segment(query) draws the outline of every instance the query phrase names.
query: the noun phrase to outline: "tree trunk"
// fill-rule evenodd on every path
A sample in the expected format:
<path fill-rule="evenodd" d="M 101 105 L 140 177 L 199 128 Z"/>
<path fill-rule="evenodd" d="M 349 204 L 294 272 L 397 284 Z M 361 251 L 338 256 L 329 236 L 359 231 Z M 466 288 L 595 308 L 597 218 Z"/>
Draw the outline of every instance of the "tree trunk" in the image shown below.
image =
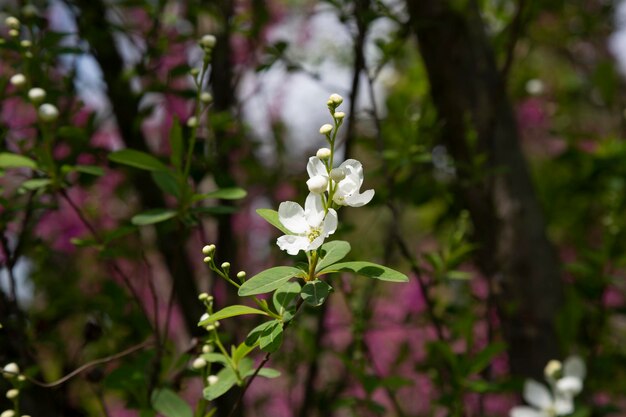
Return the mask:
<path fill-rule="evenodd" d="M 462 2 L 450 0 L 407 0 L 411 25 L 418 38 L 420 51 L 428 73 L 432 98 L 442 124 L 441 139 L 454 158 L 457 171 L 457 192 L 469 210 L 475 227 L 475 239 L 480 247 L 478 261 L 482 270 L 491 280 L 500 315 L 504 337 L 508 343 L 511 371 L 516 375 L 539 376 L 548 360 L 559 356 L 554 320 L 562 301 L 562 289 L 558 260 L 553 247 L 545 235 L 545 223 L 519 143 L 519 137 L 513 112 L 479 13 L 479 8 L 474 0 Z M 487 156 L 486 165 L 476 166 L 477 156 Z"/>

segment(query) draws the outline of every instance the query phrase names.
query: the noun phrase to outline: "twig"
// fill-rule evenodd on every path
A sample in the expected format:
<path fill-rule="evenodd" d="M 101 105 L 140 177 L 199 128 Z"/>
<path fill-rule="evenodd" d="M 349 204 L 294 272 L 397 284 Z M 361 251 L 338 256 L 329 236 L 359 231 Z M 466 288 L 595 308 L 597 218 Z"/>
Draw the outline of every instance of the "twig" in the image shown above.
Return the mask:
<path fill-rule="evenodd" d="M 233 417 L 237 409 L 242 402 L 244 396 L 253 381 L 257 376 L 260 371 L 269 360 L 272 354 L 271 352 L 267 352 L 263 359 L 259 364 L 242 389 L 233 407 L 227 417 Z M 294 320 L 296 315 L 302 307 L 304 300 L 300 297 L 297 302 L 295 311 L 293 316 L 290 320 L 285 323 L 283 327 L 284 332 Z"/>
<path fill-rule="evenodd" d="M 50 383 L 46 383 L 25 375 L 23 375 L 27 380 L 35 385 L 45 388 L 52 388 L 60 385 L 77 375 L 92 367 L 111 362 L 133 353 L 147 347 L 153 343 L 153 339 L 149 339 L 137 345 L 136 345 L 116 354 L 92 361 L 85 364 L 59 379 Z M 2 373 L 14 375 L 19 375 L 21 374 L 3 370 Z"/>

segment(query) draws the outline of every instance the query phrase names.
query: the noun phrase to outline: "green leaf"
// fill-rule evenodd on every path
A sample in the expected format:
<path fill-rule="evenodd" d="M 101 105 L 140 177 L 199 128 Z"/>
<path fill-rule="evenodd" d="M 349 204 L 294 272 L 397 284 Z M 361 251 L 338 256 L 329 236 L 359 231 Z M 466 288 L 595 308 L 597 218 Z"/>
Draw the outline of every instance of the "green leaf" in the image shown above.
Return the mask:
<path fill-rule="evenodd" d="M 198 326 L 205 326 L 214 323 L 214 322 L 222 319 L 241 315 L 252 314 L 268 315 L 267 313 L 261 310 L 250 307 L 243 305 L 232 305 L 218 311 L 213 314 L 208 318 L 198 323 Z"/>
<path fill-rule="evenodd" d="M 348 242 L 337 240 L 339 241 L 333 241 L 326 243 L 321 246 L 322 255 L 320 260 L 317 264 L 316 268 L 316 272 L 320 271 L 325 268 L 341 260 L 350 252 L 351 248 L 350 244 Z"/>
<path fill-rule="evenodd" d="M 225 356 L 221 353 L 209 352 L 211 353 L 203 353 L 203 354 L 199 356 L 207 361 L 207 362 L 212 363 L 220 363 L 224 365 L 224 366 L 228 366 L 229 363 L 227 357 Z"/>
<path fill-rule="evenodd" d="M 494 357 L 495 356 L 505 351 L 506 347 L 505 343 L 494 343 L 489 345 L 484 349 L 476 354 L 471 360 L 468 371 L 467 376 L 477 374 L 485 369 L 491 362 Z"/>
<path fill-rule="evenodd" d="M 176 198 L 180 198 L 181 194 L 180 186 L 175 176 L 171 171 L 167 170 L 168 171 L 152 171 L 151 176 L 154 181 L 161 190 L 166 193 L 175 196 Z"/>
<path fill-rule="evenodd" d="M 282 316 L 286 311 L 295 309 L 295 306 L 291 306 L 292 303 L 298 296 L 300 294 L 301 288 L 300 284 L 296 282 L 286 282 L 274 293 L 272 301 L 277 313 Z"/>
<path fill-rule="evenodd" d="M 390 268 L 370 262 L 360 261 L 355 261 L 353 262 L 346 262 L 334 264 L 322 271 L 320 271 L 320 274 L 326 274 L 332 272 L 351 272 L 370 278 L 393 282 L 408 282 L 408 277 L 400 272 Z"/>
<path fill-rule="evenodd" d="M 31 191 L 43 188 L 47 186 L 51 183 L 51 180 L 47 178 L 38 178 L 34 179 L 30 179 L 23 182 L 19 187 L 25 190 Z"/>
<path fill-rule="evenodd" d="M 183 150 L 183 144 L 182 131 L 179 120 L 175 117 L 173 123 L 170 133 L 170 143 L 171 153 L 170 160 L 173 166 L 180 170 L 182 166 Z"/>
<path fill-rule="evenodd" d="M 268 269 L 259 273 L 248 280 L 239 288 L 238 293 L 239 296 L 248 296 L 270 292 L 279 288 L 291 278 L 302 274 L 301 270 L 297 268 L 285 266 L 281 266 Z"/>
<path fill-rule="evenodd" d="M 159 390 L 155 390 L 152 395 L 152 404 L 155 410 L 166 417 L 193 417 L 193 412 L 190 406 L 174 392 L 168 389 L 161 389 Z"/>
<path fill-rule="evenodd" d="M 257 344 L 262 333 L 269 327 L 273 325 L 274 321 L 269 321 L 261 324 L 257 326 L 249 332 L 246 338 L 244 343 L 249 347 L 253 347 Z"/>
<path fill-rule="evenodd" d="M 315 307 L 322 305 L 326 300 L 329 294 L 332 290 L 331 286 L 325 282 L 320 280 L 315 280 L 306 283 L 302 289 L 301 296 L 304 301 L 308 304 Z"/>
<path fill-rule="evenodd" d="M 103 168 L 99 166 L 89 165 L 74 165 L 76 166 L 71 166 L 69 167 L 70 171 L 74 171 L 85 174 L 89 175 L 98 176 L 102 176 L 106 173 L 105 172 Z"/>
<path fill-rule="evenodd" d="M 245 342 L 240 344 L 239 345 L 234 351 L 232 354 L 232 361 L 237 365 L 239 364 L 241 360 L 245 358 L 254 348 L 254 346 L 248 346 Z"/>
<path fill-rule="evenodd" d="M 29 158 L 21 155 L 6 152 L 2 152 L 0 155 L 0 168 L 13 168 L 24 167 L 34 169 L 38 168 L 36 162 Z"/>
<path fill-rule="evenodd" d="M 178 213 L 174 210 L 162 208 L 158 209 L 152 209 L 136 215 L 131 218 L 131 223 L 137 226 L 141 226 L 153 224 L 165 221 L 175 217 Z"/>
<path fill-rule="evenodd" d="M 262 351 L 269 352 L 275 352 L 279 348 L 282 343 L 283 335 L 283 327 L 282 322 L 274 321 L 271 325 L 266 328 L 261 334 L 259 340 L 259 347 Z"/>
<path fill-rule="evenodd" d="M 293 234 L 287 229 L 283 226 L 279 219 L 277 211 L 270 209 L 257 209 L 256 212 L 264 219 L 269 223 L 277 228 L 287 235 Z"/>
<path fill-rule="evenodd" d="M 218 379 L 216 383 L 208 387 L 203 390 L 203 395 L 206 400 L 212 401 L 217 398 L 224 394 L 237 383 L 237 378 L 234 372 L 230 367 L 226 367 L 220 371 L 217 375 Z"/>
<path fill-rule="evenodd" d="M 112 161 L 121 164 L 126 165 L 145 170 L 152 171 L 165 171 L 168 169 L 166 165 L 150 154 L 132 149 L 123 149 L 109 154 L 108 158 Z"/>
<path fill-rule="evenodd" d="M 194 196 L 196 198 L 200 199 L 213 198 L 227 200 L 235 200 L 244 198 L 248 193 L 242 188 L 233 187 L 231 188 L 224 188 L 220 189 L 207 193 Z"/>

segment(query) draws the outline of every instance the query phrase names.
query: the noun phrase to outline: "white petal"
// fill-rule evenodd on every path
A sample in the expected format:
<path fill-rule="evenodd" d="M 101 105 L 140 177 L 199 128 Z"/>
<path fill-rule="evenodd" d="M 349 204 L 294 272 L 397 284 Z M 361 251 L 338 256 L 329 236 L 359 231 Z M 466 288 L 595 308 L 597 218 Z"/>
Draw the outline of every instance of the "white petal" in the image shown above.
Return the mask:
<path fill-rule="evenodd" d="M 320 194 L 310 193 L 305 200 L 305 205 L 304 214 L 308 226 L 307 231 L 311 227 L 315 228 L 320 226 L 323 220 L 325 215 L 324 210 L 322 199 Z"/>
<path fill-rule="evenodd" d="M 530 407 L 524 406 L 517 406 L 510 410 L 509 417 L 542 417 L 546 416 L 546 414 L 535 409 Z"/>
<path fill-rule="evenodd" d="M 564 415 L 571 414 L 574 410 L 574 405 L 573 400 L 571 396 L 561 395 L 557 395 L 554 405 L 554 409 L 557 415 Z"/>
<path fill-rule="evenodd" d="M 285 250 L 288 254 L 293 255 L 297 255 L 300 250 L 306 250 L 309 245 L 309 241 L 307 237 L 301 236 L 287 235 L 283 235 L 277 239 L 277 244 L 281 250 Z"/>
<path fill-rule="evenodd" d="M 576 377 L 582 380 L 586 377 L 586 367 L 584 361 L 580 357 L 576 356 L 569 356 L 565 361 L 563 367 L 563 375 L 567 377 L 571 376 L 572 377 Z"/>
<path fill-rule="evenodd" d="M 560 379 L 556 382 L 556 389 L 561 393 L 565 394 L 569 396 L 574 396 L 578 394 L 582 391 L 583 384 L 582 380 L 576 377 L 571 376 L 567 376 Z"/>
<path fill-rule="evenodd" d="M 552 397 L 548 389 L 544 385 L 537 382 L 533 380 L 526 380 L 524 385 L 524 389 L 523 396 L 527 403 L 536 407 L 540 409 L 544 410 L 550 407 L 553 402 Z"/>
<path fill-rule="evenodd" d="M 308 230 L 308 225 L 306 220 L 305 213 L 301 206 L 295 202 L 287 201 L 280 204 L 278 212 L 280 222 L 290 231 L 297 234 L 304 233 Z"/>
<path fill-rule="evenodd" d="M 338 217 L 336 211 L 333 209 L 329 209 L 324 221 L 323 225 L 322 236 L 327 237 L 335 232 L 338 224 Z"/>
<path fill-rule="evenodd" d="M 351 178 L 346 178 L 338 183 L 337 188 L 333 197 L 334 202 L 340 205 L 347 205 L 346 198 L 351 195 L 358 191 L 359 188 L 357 184 L 353 182 Z"/>
<path fill-rule="evenodd" d="M 351 179 L 357 186 L 359 189 L 363 181 L 363 171 L 362 164 L 358 161 L 354 159 L 348 159 L 339 166 L 344 169 L 346 173 L 346 177 Z"/>
<path fill-rule="evenodd" d="M 328 172 L 326 167 L 322 161 L 317 157 L 310 157 L 307 166 L 307 171 L 310 177 L 319 176 L 323 176 L 328 177 Z"/>
<path fill-rule="evenodd" d="M 375 194 L 374 190 L 369 189 L 360 195 L 358 192 L 351 195 L 345 197 L 345 203 L 352 207 L 360 207 L 370 202 Z"/>

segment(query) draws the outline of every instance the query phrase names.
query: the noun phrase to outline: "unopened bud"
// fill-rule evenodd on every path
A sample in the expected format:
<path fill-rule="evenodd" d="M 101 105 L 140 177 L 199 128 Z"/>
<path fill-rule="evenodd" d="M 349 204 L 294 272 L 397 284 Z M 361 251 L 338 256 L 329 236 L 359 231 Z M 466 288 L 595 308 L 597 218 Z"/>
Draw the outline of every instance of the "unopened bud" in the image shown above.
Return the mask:
<path fill-rule="evenodd" d="M 218 328 L 220 326 L 220 322 L 218 321 L 216 321 L 212 324 L 216 327 L 214 328 Z"/>
<path fill-rule="evenodd" d="M 215 330 L 216 326 L 212 324 L 205 326 L 205 330 L 210 332 L 211 331 Z"/>
<path fill-rule="evenodd" d="M 204 313 L 200 318 L 199 322 L 202 322 L 208 319 L 209 319 L 210 315 L 208 313 Z"/>
<path fill-rule="evenodd" d="M 345 117 L 345 113 L 343 112 L 335 112 L 334 114 L 334 118 L 340 120 L 344 119 Z"/>
<path fill-rule="evenodd" d="M 18 37 L 19 35 L 19 31 L 16 29 L 10 29 L 8 33 L 10 37 Z"/>
<path fill-rule="evenodd" d="M 346 173 L 344 169 L 340 168 L 335 168 L 331 170 L 330 175 L 333 181 L 338 182 L 342 181 L 346 176 Z"/>
<path fill-rule="evenodd" d="M 38 112 L 39 117 L 42 121 L 47 122 L 52 122 L 58 119 L 59 113 L 57 107 L 52 104 L 44 103 L 39 107 Z"/>
<path fill-rule="evenodd" d="M 26 377 L 25 376 L 20 374 L 20 375 L 17 376 L 17 378 L 18 382 L 22 382 L 26 381 Z"/>
<path fill-rule="evenodd" d="M 200 101 L 205 104 L 208 104 L 212 102 L 213 100 L 213 98 L 211 94 L 207 92 L 202 92 L 200 96 Z"/>
<path fill-rule="evenodd" d="M 25 48 L 26 49 L 30 48 L 32 46 L 32 42 L 29 40 L 22 40 L 20 43 L 21 47 Z"/>
<path fill-rule="evenodd" d="M 5 19 L 5 23 L 8 28 L 11 29 L 15 30 L 19 29 L 20 25 L 20 21 L 15 17 L 14 16 L 10 16 Z"/>
<path fill-rule="evenodd" d="M 192 69 L 191 68 L 189 72 L 193 77 L 194 75 L 194 77 L 198 75 L 200 71 L 198 68 L 193 68 Z"/>
<path fill-rule="evenodd" d="M 221 268 L 225 270 L 230 268 L 230 266 L 231 266 L 229 262 L 224 262 L 221 264 Z"/>
<path fill-rule="evenodd" d="M 201 358 L 197 358 L 193 361 L 192 366 L 192 368 L 197 370 L 205 368 L 207 365 L 207 363 L 205 359 Z"/>
<path fill-rule="evenodd" d="M 556 360 L 550 360 L 544 369 L 544 375 L 545 375 L 547 379 L 556 379 L 556 378 L 561 371 L 562 369 L 562 364 L 560 361 Z"/>
<path fill-rule="evenodd" d="M 194 115 L 187 120 L 187 126 L 191 128 L 194 128 L 198 126 L 198 121 L 196 117 Z"/>
<path fill-rule="evenodd" d="M 331 150 L 328 148 L 321 148 L 317 151 L 316 155 L 318 158 L 324 160 L 330 158 L 331 154 Z"/>
<path fill-rule="evenodd" d="M 320 194 L 325 192 L 328 186 L 328 180 L 326 177 L 318 175 L 313 177 L 309 179 L 306 183 L 310 192 L 316 194 Z"/>
<path fill-rule="evenodd" d="M 211 262 L 212 258 L 209 256 L 208 256 L 204 258 L 203 261 L 203 262 L 208 264 L 209 263 Z"/>
<path fill-rule="evenodd" d="M 209 353 L 213 352 L 213 346 L 207 344 L 202 346 L 202 352 L 205 353 Z"/>
<path fill-rule="evenodd" d="M 4 410 L 0 415 L 0 417 L 15 417 L 15 412 L 12 410 Z"/>
<path fill-rule="evenodd" d="M 211 375 L 207 377 L 207 382 L 209 386 L 211 386 L 217 383 L 219 379 L 216 375 Z"/>
<path fill-rule="evenodd" d="M 241 280 L 245 279 L 246 275 L 246 272 L 244 271 L 239 271 L 236 276 L 237 276 L 237 278 Z"/>
<path fill-rule="evenodd" d="M 207 300 L 206 299 L 210 296 L 206 293 L 201 293 L 200 295 L 199 293 L 198 299 L 201 301 Z"/>
<path fill-rule="evenodd" d="M 4 366 L 3 371 L 3 376 L 8 379 L 10 379 L 14 377 L 18 374 L 19 374 L 20 370 L 17 364 L 12 362 Z"/>
<path fill-rule="evenodd" d="M 328 135 L 332 130 L 333 128 L 333 126 L 329 124 L 325 124 L 320 127 L 320 134 Z"/>
<path fill-rule="evenodd" d="M 28 96 L 31 102 L 35 103 L 36 104 L 41 103 L 46 97 L 46 91 L 41 88 L 36 87 L 31 89 L 28 92 Z"/>
<path fill-rule="evenodd" d="M 23 74 L 19 73 L 21 74 L 16 74 L 11 77 L 10 79 L 10 83 L 14 86 L 19 88 L 20 87 L 24 86 L 26 83 L 26 78 Z"/>
<path fill-rule="evenodd" d="M 203 36 L 202 37 L 199 42 L 202 47 L 207 49 L 211 49 L 215 46 L 216 42 L 216 37 L 212 35 L 208 34 L 207 34 Z"/>
<path fill-rule="evenodd" d="M 205 245 L 202 250 L 202 251 L 205 255 L 209 255 L 214 252 L 216 247 L 215 246 L 214 244 L 209 244 L 211 245 Z"/>
<path fill-rule="evenodd" d="M 333 94 L 329 97 L 329 101 L 338 106 L 339 105 L 343 102 L 343 97 L 338 94 Z"/>
<path fill-rule="evenodd" d="M 6 394 L 6 398 L 11 400 L 17 398 L 19 395 L 19 390 L 17 389 L 9 389 Z"/>

